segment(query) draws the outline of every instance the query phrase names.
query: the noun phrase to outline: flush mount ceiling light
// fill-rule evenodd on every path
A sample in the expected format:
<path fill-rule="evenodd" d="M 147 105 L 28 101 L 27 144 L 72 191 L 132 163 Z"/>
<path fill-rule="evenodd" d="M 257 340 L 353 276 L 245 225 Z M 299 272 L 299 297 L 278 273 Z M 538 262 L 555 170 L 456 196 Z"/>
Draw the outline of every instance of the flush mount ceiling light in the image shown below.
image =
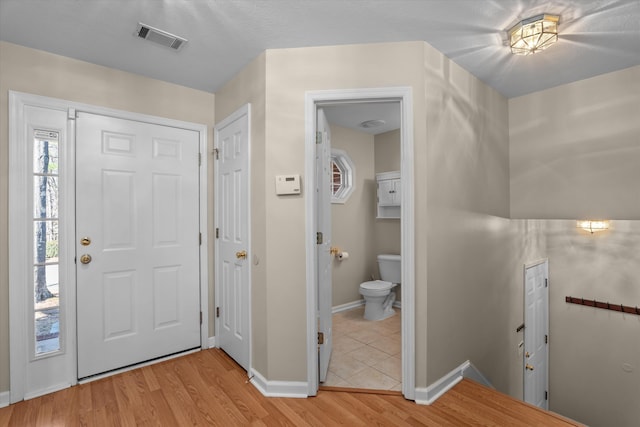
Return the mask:
<path fill-rule="evenodd" d="M 518 55 L 529 55 L 543 50 L 547 48 L 558 40 L 558 26 L 559 16 L 546 14 L 542 14 L 521 21 L 508 31 L 511 50 L 512 53 Z"/>
<path fill-rule="evenodd" d="M 135 34 L 136 36 L 156 43 L 175 50 L 179 50 L 188 40 L 142 23 L 138 23 Z"/>
<path fill-rule="evenodd" d="M 387 123 L 383 120 L 377 119 L 373 120 L 370 120 L 364 121 L 359 124 L 360 127 L 365 128 L 372 128 L 381 126 Z"/>

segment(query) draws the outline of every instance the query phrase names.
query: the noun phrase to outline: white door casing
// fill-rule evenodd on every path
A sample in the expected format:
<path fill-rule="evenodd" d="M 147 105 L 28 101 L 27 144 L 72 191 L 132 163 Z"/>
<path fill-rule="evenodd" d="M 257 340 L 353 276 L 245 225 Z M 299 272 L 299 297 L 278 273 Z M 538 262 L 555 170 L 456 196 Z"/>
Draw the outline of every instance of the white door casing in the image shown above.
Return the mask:
<path fill-rule="evenodd" d="M 216 322 L 216 344 L 234 359 L 249 373 L 251 364 L 250 357 L 250 318 L 251 306 L 250 289 L 251 277 L 250 218 L 250 106 L 248 103 L 215 127 L 215 137 L 216 169 L 215 176 L 216 190 L 215 194 L 216 252 L 215 267 L 216 273 L 216 304 L 219 315 Z"/>
<path fill-rule="evenodd" d="M 199 257 L 198 134 L 194 131 L 79 112 L 76 121 L 77 144 L 76 149 L 76 221 L 78 348 L 78 377 L 82 378 L 179 352 L 200 347 Z"/>
<path fill-rule="evenodd" d="M 316 166 L 317 179 L 316 188 L 319 239 L 316 246 L 316 255 L 318 266 L 318 331 L 324 337 L 318 345 L 319 369 L 319 381 L 323 383 L 326 379 L 332 350 L 332 273 L 331 234 L 332 230 L 331 215 L 331 199 L 332 195 L 331 186 L 332 173 L 331 164 L 331 132 L 323 109 L 318 107 L 317 115 Z"/>
<path fill-rule="evenodd" d="M 547 260 L 525 267 L 525 287 L 524 291 L 525 307 L 524 352 L 524 401 L 544 409 L 548 409 L 548 336 L 549 332 L 548 315 L 548 262 Z"/>

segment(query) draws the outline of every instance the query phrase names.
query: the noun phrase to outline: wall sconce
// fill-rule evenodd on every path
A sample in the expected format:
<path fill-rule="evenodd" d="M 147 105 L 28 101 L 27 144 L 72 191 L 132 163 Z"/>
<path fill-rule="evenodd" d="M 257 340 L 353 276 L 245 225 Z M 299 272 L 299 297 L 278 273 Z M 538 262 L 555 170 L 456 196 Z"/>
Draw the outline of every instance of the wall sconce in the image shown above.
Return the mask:
<path fill-rule="evenodd" d="M 595 232 L 600 231 L 607 230 L 610 224 L 608 220 L 577 220 L 577 227 L 589 232 L 592 234 Z"/>
<path fill-rule="evenodd" d="M 559 16 L 546 14 L 542 14 L 521 21 L 508 31 L 510 47 L 513 54 L 520 55 L 529 55 L 543 50 L 547 48 L 558 40 L 558 26 Z"/>

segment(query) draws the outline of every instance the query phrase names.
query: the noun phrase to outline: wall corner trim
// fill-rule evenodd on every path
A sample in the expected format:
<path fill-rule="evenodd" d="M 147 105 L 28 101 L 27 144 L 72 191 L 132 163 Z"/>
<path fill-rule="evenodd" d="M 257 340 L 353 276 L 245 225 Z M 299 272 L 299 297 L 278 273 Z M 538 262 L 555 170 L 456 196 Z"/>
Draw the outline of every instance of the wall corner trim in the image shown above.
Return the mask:
<path fill-rule="evenodd" d="M 269 397 L 305 398 L 307 398 L 308 385 L 307 382 L 285 381 L 270 381 L 254 369 L 250 370 L 252 374 L 250 381 L 264 396 Z"/>
<path fill-rule="evenodd" d="M 468 360 L 463 363 L 426 388 L 416 388 L 415 395 L 415 401 L 417 404 L 430 405 L 461 381 L 464 378 L 468 378 L 488 387 L 494 388 L 487 378 Z"/>
<path fill-rule="evenodd" d="M 10 403 L 10 392 L 8 391 L 4 391 L 6 392 L 0 392 L 0 408 L 2 408 L 8 406 Z"/>

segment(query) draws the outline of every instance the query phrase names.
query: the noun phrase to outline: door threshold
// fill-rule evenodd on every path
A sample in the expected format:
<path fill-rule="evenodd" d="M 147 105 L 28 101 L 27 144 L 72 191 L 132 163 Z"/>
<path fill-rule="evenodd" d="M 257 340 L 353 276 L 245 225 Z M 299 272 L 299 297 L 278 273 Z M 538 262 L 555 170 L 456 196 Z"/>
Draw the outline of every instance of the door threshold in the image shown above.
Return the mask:
<path fill-rule="evenodd" d="M 197 347 L 192 349 L 182 351 L 168 355 L 163 356 L 142 362 L 126 366 L 127 367 L 118 368 L 105 372 L 81 378 L 77 379 L 80 385 L 102 379 L 133 370 L 167 361 L 176 358 L 201 351 L 202 347 Z"/>
<path fill-rule="evenodd" d="M 401 391 L 378 389 L 353 388 L 349 387 L 325 386 L 321 385 L 319 387 L 319 391 L 338 392 L 358 393 L 367 394 L 390 395 L 394 395 L 404 397 Z"/>

